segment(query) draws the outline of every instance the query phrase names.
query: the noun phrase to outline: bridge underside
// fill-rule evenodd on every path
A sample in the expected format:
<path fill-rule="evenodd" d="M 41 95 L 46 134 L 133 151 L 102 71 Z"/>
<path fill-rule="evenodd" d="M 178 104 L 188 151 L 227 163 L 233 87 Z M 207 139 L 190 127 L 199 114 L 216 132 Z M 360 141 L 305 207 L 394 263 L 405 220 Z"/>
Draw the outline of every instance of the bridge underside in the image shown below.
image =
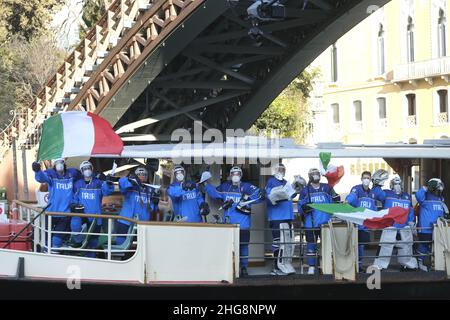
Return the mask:
<path fill-rule="evenodd" d="M 133 128 L 122 134 L 128 144 L 143 141 L 168 141 L 173 130 L 179 128 L 192 128 L 195 120 L 202 121 L 204 128 L 216 128 L 222 131 L 227 128 L 237 128 L 248 129 L 279 93 L 323 51 L 354 26 L 368 16 L 370 10 L 374 5 L 382 6 L 390 0 L 289 0 L 284 2 L 286 15 L 285 19 L 267 21 L 248 19 L 247 9 L 254 1 L 239 1 L 207 0 L 197 8 L 160 43 L 126 82 L 102 110 L 96 111 L 112 123 L 116 129 L 128 125 Z"/>

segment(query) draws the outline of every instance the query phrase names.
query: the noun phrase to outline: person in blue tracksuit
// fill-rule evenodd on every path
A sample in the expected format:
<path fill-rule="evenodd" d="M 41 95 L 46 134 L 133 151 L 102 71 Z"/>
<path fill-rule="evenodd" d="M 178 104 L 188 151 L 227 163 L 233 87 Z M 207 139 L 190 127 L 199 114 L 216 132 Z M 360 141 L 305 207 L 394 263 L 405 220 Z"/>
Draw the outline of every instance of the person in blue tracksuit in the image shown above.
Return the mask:
<path fill-rule="evenodd" d="M 209 183 L 206 184 L 205 189 L 206 193 L 212 198 L 224 201 L 222 207 L 225 211 L 224 216 L 226 223 L 235 224 L 239 224 L 240 228 L 240 251 L 241 275 L 244 276 L 248 275 L 247 269 L 248 265 L 248 243 L 250 240 L 251 215 L 250 208 L 251 204 L 246 205 L 242 205 L 242 202 L 246 201 L 255 200 L 252 204 L 262 201 L 260 191 L 260 189 L 247 182 L 241 182 L 242 172 L 241 168 L 235 166 L 230 169 L 230 181 L 225 181 L 216 187 Z"/>
<path fill-rule="evenodd" d="M 285 226 L 292 227 L 292 222 L 294 218 L 293 205 L 292 199 L 296 196 L 295 192 L 290 195 L 286 193 L 286 191 L 279 189 L 287 186 L 287 182 L 284 178 L 286 170 L 285 166 L 280 163 L 274 167 L 274 175 L 268 179 L 265 189 L 265 194 L 267 195 L 266 202 L 267 215 L 273 239 L 272 248 L 274 259 L 273 269 L 271 273 L 273 275 L 288 275 L 285 271 L 281 270 L 278 264 L 278 259 L 280 252 L 280 242 L 281 236 L 280 225 Z M 284 246 L 290 246 L 293 252 L 293 244 L 287 244 Z M 291 238 L 289 242 L 294 241 Z"/>
<path fill-rule="evenodd" d="M 428 181 L 427 186 L 424 186 L 417 191 L 415 195 L 416 199 L 419 204 L 418 227 L 418 235 L 419 241 L 431 241 L 428 243 L 419 243 L 418 248 L 418 253 L 422 256 L 419 256 L 419 268 L 424 271 L 428 271 L 427 263 L 425 263 L 427 255 L 431 254 L 431 245 L 433 229 L 433 225 L 437 222 L 438 218 L 444 216 L 446 206 L 445 206 L 442 194 L 444 187 L 443 182 L 437 178 L 433 178 Z"/>
<path fill-rule="evenodd" d="M 53 168 L 42 171 L 41 166 L 37 161 L 32 164 L 32 168 L 35 173 L 36 182 L 48 184 L 49 190 L 49 206 L 47 209 L 48 212 L 58 212 L 69 213 L 73 195 L 73 186 L 76 181 L 82 178 L 81 174 L 76 168 L 67 168 L 64 159 L 60 158 L 52 160 Z M 52 216 L 51 230 L 57 232 L 67 232 L 70 228 L 70 217 L 56 216 Z M 56 233 L 52 235 L 51 244 L 52 247 L 57 248 L 61 247 L 65 239 L 67 239 L 67 235 Z"/>
<path fill-rule="evenodd" d="M 84 207 L 84 213 L 91 214 L 101 214 L 102 210 L 102 198 L 109 195 L 114 191 L 114 187 L 112 181 L 103 181 L 93 176 L 93 165 L 88 161 L 83 161 L 80 165 L 80 170 L 84 178 L 75 182 L 74 187 L 74 194 L 72 202 L 72 206 L 80 206 Z M 71 222 L 71 232 L 80 232 L 82 228 L 83 220 L 88 220 L 88 225 L 93 222 L 93 218 L 84 219 L 81 217 L 72 217 Z M 88 242 L 87 249 L 96 249 L 98 242 L 98 236 L 91 235 Z M 97 219 L 95 227 L 92 232 L 96 234 L 101 232 L 102 219 Z M 76 242 L 80 244 L 83 240 L 83 235 L 78 235 L 74 237 Z M 97 253 L 93 252 L 88 252 L 87 257 L 95 257 Z"/>
<path fill-rule="evenodd" d="M 174 212 L 178 220 L 189 222 L 202 222 L 202 217 L 206 217 L 209 212 L 209 208 L 196 184 L 191 181 L 185 181 L 185 169 L 181 166 L 176 166 L 174 169 L 175 182 L 172 183 L 167 190 L 167 192 L 172 202 Z"/>
<path fill-rule="evenodd" d="M 314 274 L 317 262 L 315 258 L 317 247 L 317 241 L 320 236 L 320 228 L 322 224 L 327 223 L 331 217 L 330 215 L 319 210 L 310 208 L 307 204 L 316 203 L 333 203 L 334 190 L 327 184 L 319 182 L 321 177 L 320 172 L 317 168 L 311 168 L 308 173 L 309 182 L 307 186 L 301 190 L 298 204 L 298 211 L 302 216 L 304 220 L 304 228 L 309 229 L 319 229 L 319 230 L 306 230 L 307 252 L 308 257 L 307 262 L 309 267 L 308 270 L 308 274 Z"/>
<path fill-rule="evenodd" d="M 346 198 L 346 202 L 355 207 L 361 207 L 376 211 L 378 210 L 377 201 L 381 202 L 381 207 L 384 203 L 385 197 L 385 192 L 381 189 L 381 185 L 385 180 L 384 176 L 382 181 L 377 176 L 373 180 L 371 173 L 365 170 L 361 175 L 361 180 L 362 184 L 354 186 Z M 365 226 L 358 226 L 358 242 L 370 242 L 370 235 Z M 361 243 L 358 247 L 359 263 L 359 270 L 362 270 L 362 258 L 364 254 L 365 245 Z M 370 188 L 371 178 L 373 183 L 373 188 Z M 384 174 L 388 173 L 383 170 L 379 170 Z"/>
<path fill-rule="evenodd" d="M 175 166 L 173 172 L 174 176 L 174 180 L 172 184 L 168 187 L 172 186 L 181 185 L 185 178 L 185 171 L 183 167 L 181 166 Z M 173 198 L 169 196 L 171 198 L 173 214 L 173 217 L 176 217 L 180 215 L 180 204 L 181 202 L 179 198 Z"/>
<path fill-rule="evenodd" d="M 123 177 L 119 179 L 119 188 L 124 197 L 124 200 L 122 208 L 119 216 L 142 221 L 150 221 L 156 214 L 158 207 L 159 197 L 157 197 L 155 188 L 146 184 L 148 181 L 148 170 L 144 167 L 139 167 L 127 177 Z M 127 234 L 131 223 L 125 220 L 117 220 L 115 234 Z M 116 244 L 122 244 L 126 238 L 125 236 L 116 236 Z"/>
<path fill-rule="evenodd" d="M 404 224 L 395 223 L 392 227 L 385 228 L 382 233 L 380 240 L 380 247 L 378 255 L 373 264 L 380 269 L 387 269 L 389 265 L 394 246 L 398 248 L 398 261 L 403 271 L 413 270 L 417 269 L 417 261 L 415 257 L 413 257 L 413 230 L 415 222 L 414 210 L 412 204 L 411 196 L 407 193 L 403 191 L 402 181 L 400 177 L 394 177 L 390 182 L 390 189 L 384 190 L 385 194 L 385 199 L 383 209 L 386 209 L 394 207 L 401 207 L 408 210 L 408 217 Z M 399 239 L 400 243 L 395 243 Z"/>

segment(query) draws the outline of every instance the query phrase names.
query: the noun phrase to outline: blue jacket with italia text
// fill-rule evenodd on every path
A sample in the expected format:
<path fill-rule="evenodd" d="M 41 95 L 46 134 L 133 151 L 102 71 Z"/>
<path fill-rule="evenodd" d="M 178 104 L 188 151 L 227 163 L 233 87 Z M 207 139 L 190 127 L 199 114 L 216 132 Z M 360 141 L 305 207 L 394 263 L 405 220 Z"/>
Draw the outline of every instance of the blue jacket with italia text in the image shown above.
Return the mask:
<path fill-rule="evenodd" d="M 127 177 L 123 177 L 119 179 L 119 188 L 124 197 L 124 200 L 122 208 L 120 212 L 120 216 L 143 221 L 149 221 L 152 213 L 155 214 L 158 208 L 152 201 L 151 197 L 152 191 L 154 191 L 152 187 L 143 185 L 141 186 L 137 186 L 132 184 Z M 130 222 L 123 220 L 117 220 L 123 224 L 130 225 Z"/>
<path fill-rule="evenodd" d="M 226 201 L 230 199 L 234 202 L 231 207 L 227 209 L 224 213 L 225 218 L 229 217 L 229 222 L 232 224 L 239 224 L 241 229 L 245 230 L 250 229 L 251 225 L 251 219 L 250 215 L 244 214 L 237 210 L 236 207 L 239 202 L 242 198 L 246 196 L 248 198 L 244 201 L 258 199 L 260 196 L 260 190 L 255 186 L 251 184 L 246 182 L 242 182 L 236 185 L 229 181 L 226 181 L 216 187 L 208 183 L 205 188 L 206 191 L 209 196 L 215 199 Z M 256 201 L 255 204 L 261 201 Z"/>
<path fill-rule="evenodd" d="M 177 215 L 181 215 L 183 218 L 187 217 L 186 222 L 203 222 L 200 214 L 200 206 L 204 201 L 203 197 L 201 193 L 198 188 L 191 190 L 183 190 L 181 183 L 177 182 L 173 182 L 168 188 L 167 192 L 172 201 L 174 209 L 174 213 Z"/>
<path fill-rule="evenodd" d="M 81 172 L 76 169 L 72 168 L 68 168 L 63 175 L 58 174 L 56 170 L 50 169 L 43 171 L 42 170 L 35 173 L 35 177 L 36 181 L 43 183 L 47 183 L 49 187 L 49 201 L 50 205 L 47 210 L 49 212 L 62 212 L 66 213 L 70 212 L 70 205 L 72 201 L 73 195 L 73 189 L 74 183 L 78 180 L 82 178 Z"/>

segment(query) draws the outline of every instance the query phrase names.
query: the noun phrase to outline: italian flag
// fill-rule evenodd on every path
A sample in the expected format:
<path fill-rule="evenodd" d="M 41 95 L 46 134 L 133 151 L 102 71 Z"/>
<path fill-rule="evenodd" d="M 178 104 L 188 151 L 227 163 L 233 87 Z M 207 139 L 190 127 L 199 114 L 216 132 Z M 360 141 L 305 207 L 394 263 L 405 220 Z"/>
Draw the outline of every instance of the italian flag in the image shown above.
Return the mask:
<path fill-rule="evenodd" d="M 344 175 L 344 167 L 342 166 L 337 166 L 330 164 L 331 156 L 331 152 L 320 152 L 319 154 L 320 164 L 319 162 L 320 166 L 319 169 L 322 175 L 323 175 L 327 178 L 328 184 L 329 186 L 333 188 L 341 179 Z"/>
<path fill-rule="evenodd" d="M 309 204 L 309 206 L 320 211 L 331 214 L 334 217 L 360 225 L 362 225 L 370 229 L 380 229 L 392 226 L 395 223 L 403 224 L 406 222 L 409 210 L 401 207 L 394 207 L 377 211 L 375 211 L 360 207 L 356 208 L 348 204 Z"/>
<path fill-rule="evenodd" d="M 123 148 L 123 142 L 120 137 L 116 134 L 109 123 L 104 119 L 99 116 L 89 112 L 69 111 L 52 116 L 44 121 L 39 147 L 38 156 L 38 161 L 69 157 L 82 156 L 92 156 L 101 154 L 112 155 L 121 155 Z"/>

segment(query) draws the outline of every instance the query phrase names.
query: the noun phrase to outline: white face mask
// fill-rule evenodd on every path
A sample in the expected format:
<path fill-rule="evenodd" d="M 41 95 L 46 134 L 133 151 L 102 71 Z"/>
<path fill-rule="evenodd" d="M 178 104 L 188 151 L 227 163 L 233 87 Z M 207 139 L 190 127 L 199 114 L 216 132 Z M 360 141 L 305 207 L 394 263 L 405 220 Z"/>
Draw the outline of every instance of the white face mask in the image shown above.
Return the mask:
<path fill-rule="evenodd" d="M 233 175 L 231 178 L 231 181 L 234 183 L 239 183 L 241 179 L 241 177 L 237 175 Z"/>
<path fill-rule="evenodd" d="M 92 170 L 88 169 L 87 169 L 83 171 L 83 176 L 86 178 L 90 178 L 92 175 Z"/>
<path fill-rule="evenodd" d="M 313 182 L 316 183 L 320 181 L 320 175 L 313 175 L 312 178 Z"/>
<path fill-rule="evenodd" d="M 397 184 L 393 186 L 393 191 L 397 194 L 401 194 L 402 190 L 401 185 Z"/>
<path fill-rule="evenodd" d="M 370 185 L 370 180 L 369 178 L 365 178 L 363 179 L 362 180 L 362 184 L 367 187 Z"/>
<path fill-rule="evenodd" d="M 180 173 L 177 173 L 175 177 L 177 181 L 183 181 L 184 179 L 184 174 Z"/>
<path fill-rule="evenodd" d="M 277 173 L 276 174 L 275 172 L 274 177 L 279 180 L 283 180 L 284 176 L 284 174 L 279 172 Z"/>
<path fill-rule="evenodd" d="M 56 163 L 55 167 L 56 171 L 59 171 L 60 172 L 64 170 L 64 164 L 60 162 L 58 163 Z"/>

